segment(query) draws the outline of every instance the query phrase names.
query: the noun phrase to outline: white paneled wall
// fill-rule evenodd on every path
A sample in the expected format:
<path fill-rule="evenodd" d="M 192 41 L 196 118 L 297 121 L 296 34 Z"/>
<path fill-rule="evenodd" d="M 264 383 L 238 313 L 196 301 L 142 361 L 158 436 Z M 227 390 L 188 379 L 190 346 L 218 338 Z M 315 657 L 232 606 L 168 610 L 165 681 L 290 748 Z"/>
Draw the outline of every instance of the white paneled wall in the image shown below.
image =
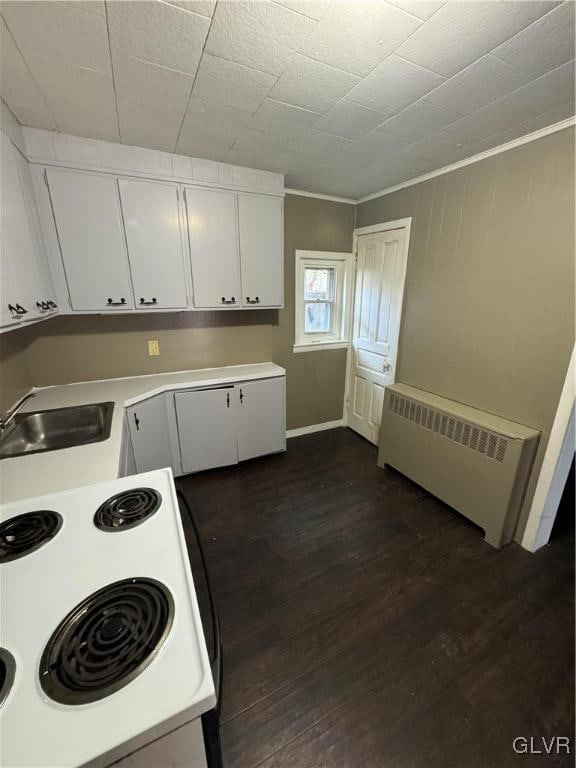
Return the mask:
<path fill-rule="evenodd" d="M 98 169 L 115 172 L 131 172 L 138 174 L 195 183 L 276 194 L 284 194 L 284 174 L 232 165 L 139 147 L 123 145 L 101 140 L 84 138 L 40 129 L 22 128 L 27 157 L 32 162 L 82 168 Z"/>

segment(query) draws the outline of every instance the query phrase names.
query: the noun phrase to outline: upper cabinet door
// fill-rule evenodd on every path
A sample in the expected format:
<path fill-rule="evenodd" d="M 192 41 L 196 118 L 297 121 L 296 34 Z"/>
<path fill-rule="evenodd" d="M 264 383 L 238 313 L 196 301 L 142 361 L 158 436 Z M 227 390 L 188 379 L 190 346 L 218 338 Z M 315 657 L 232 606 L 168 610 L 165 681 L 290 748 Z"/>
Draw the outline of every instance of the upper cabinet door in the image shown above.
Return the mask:
<path fill-rule="evenodd" d="M 52 312 L 55 308 L 46 306 L 47 295 L 41 261 L 45 259 L 32 216 L 35 204 L 32 191 L 26 184 L 27 162 L 4 133 L 0 133 L 1 137 L 1 233 L 2 279 L 1 298 L 2 306 L 1 319 L 2 325 L 39 318 L 48 312 Z"/>
<path fill-rule="evenodd" d="M 236 197 L 233 193 L 186 188 L 186 199 L 194 297 L 194 306 L 198 308 L 238 308 L 241 303 L 237 225 Z"/>
<path fill-rule="evenodd" d="M 238 194 L 238 203 L 241 264 L 242 298 L 243 306 L 259 307 L 275 307 L 283 305 L 283 202 L 280 198 L 262 195 Z"/>
<path fill-rule="evenodd" d="M 119 185 L 136 309 L 168 309 L 185 308 L 188 304 L 179 211 L 178 189 L 174 185 L 137 180 L 119 179 Z"/>
<path fill-rule="evenodd" d="M 47 177 L 61 252 L 72 308 L 81 311 L 113 311 L 133 309 L 133 304 L 116 177 L 52 169 L 47 169 Z"/>

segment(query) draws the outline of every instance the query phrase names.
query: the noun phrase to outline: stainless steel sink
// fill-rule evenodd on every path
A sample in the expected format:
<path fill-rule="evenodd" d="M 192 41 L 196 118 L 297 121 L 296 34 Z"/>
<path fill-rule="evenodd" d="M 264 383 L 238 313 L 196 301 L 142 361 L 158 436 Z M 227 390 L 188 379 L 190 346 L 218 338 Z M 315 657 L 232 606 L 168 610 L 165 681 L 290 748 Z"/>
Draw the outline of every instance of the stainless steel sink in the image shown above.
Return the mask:
<path fill-rule="evenodd" d="M 0 459 L 56 450 L 103 441 L 109 438 L 114 405 L 111 401 L 80 406 L 33 412 L 18 413 L 5 431 L 0 434 Z"/>

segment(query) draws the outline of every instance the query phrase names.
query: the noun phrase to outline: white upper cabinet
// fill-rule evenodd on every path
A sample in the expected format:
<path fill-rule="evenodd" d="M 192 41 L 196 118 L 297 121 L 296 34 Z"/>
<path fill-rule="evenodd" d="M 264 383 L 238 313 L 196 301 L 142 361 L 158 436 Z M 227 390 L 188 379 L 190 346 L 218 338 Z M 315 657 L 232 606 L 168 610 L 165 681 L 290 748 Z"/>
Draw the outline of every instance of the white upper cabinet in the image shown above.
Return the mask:
<path fill-rule="evenodd" d="M 232 308 L 240 306 L 241 300 L 236 195 L 228 192 L 186 188 L 186 203 L 194 298 L 194 306 L 198 308 Z"/>
<path fill-rule="evenodd" d="M 1 133 L 1 287 L 1 303 L 0 322 L 2 327 L 40 318 L 54 313 L 57 309 L 43 241 L 41 236 L 28 164 L 5 134 Z"/>
<path fill-rule="evenodd" d="M 133 303 L 116 177 L 49 168 L 47 176 L 54 216 L 72 309 L 83 311 L 114 311 L 132 309 Z"/>
<path fill-rule="evenodd" d="M 238 194 L 238 203 L 242 301 L 243 307 L 275 307 L 283 305 L 283 200 L 277 197 L 249 194 Z"/>
<path fill-rule="evenodd" d="M 187 280 L 185 267 L 179 209 L 179 194 L 177 185 L 120 178 L 119 183 L 120 193 L 136 309 L 185 309 L 188 304 L 186 285 Z"/>

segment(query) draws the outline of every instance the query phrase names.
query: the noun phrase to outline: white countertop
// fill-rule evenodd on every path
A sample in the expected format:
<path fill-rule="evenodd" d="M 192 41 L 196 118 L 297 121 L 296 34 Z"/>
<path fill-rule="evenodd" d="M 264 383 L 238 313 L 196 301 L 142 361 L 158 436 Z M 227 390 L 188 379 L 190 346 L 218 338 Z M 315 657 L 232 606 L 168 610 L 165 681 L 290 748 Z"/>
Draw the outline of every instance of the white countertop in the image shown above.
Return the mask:
<path fill-rule="evenodd" d="M 25 403 L 20 413 L 102 402 L 114 402 L 114 409 L 110 437 L 103 442 L 0 460 L 0 499 L 3 503 L 97 483 L 117 478 L 120 462 L 124 408 L 166 391 L 284 376 L 285 370 L 272 362 L 258 364 L 230 366 L 80 383 L 36 389 L 35 396 Z"/>

